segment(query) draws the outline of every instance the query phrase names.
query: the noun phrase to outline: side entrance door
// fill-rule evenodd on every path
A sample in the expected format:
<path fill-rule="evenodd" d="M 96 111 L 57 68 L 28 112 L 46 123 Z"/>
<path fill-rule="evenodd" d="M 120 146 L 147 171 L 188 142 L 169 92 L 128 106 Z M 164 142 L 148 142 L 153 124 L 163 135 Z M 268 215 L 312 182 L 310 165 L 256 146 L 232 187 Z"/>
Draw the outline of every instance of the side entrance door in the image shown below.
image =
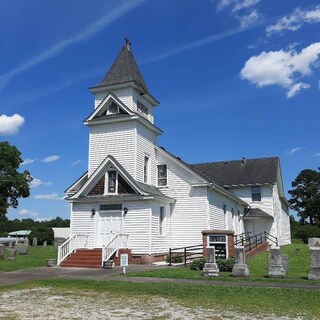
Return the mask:
<path fill-rule="evenodd" d="M 122 218 L 121 211 L 109 211 L 107 212 L 100 212 L 99 218 L 98 235 L 98 246 L 101 246 L 107 244 L 110 239 L 117 233 L 121 233 L 122 231 Z"/>

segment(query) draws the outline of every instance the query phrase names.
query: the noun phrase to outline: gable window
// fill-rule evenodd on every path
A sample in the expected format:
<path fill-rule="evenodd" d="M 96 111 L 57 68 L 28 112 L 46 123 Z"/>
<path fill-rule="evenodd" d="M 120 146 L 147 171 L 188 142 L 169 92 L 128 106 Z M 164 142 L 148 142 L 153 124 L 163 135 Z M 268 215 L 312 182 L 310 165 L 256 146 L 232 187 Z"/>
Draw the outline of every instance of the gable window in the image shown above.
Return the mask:
<path fill-rule="evenodd" d="M 118 105 L 114 102 L 112 102 L 109 107 L 108 110 L 108 114 L 117 114 L 118 112 Z"/>
<path fill-rule="evenodd" d="M 117 176 L 116 171 L 108 171 L 108 193 L 116 193 L 116 179 L 117 181 L 116 176 Z"/>
<path fill-rule="evenodd" d="M 159 165 L 157 166 L 158 176 L 158 186 L 167 186 L 167 165 Z"/>
<path fill-rule="evenodd" d="M 252 201 L 261 201 L 261 190 L 260 186 L 252 186 L 251 189 L 252 197 Z"/>
<path fill-rule="evenodd" d="M 160 207 L 159 218 L 159 235 L 163 235 L 164 233 L 164 223 L 165 213 L 165 209 L 164 207 Z"/>
<path fill-rule="evenodd" d="M 144 180 L 143 178 L 144 183 L 148 183 L 149 181 L 149 158 L 148 156 L 144 156 Z"/>

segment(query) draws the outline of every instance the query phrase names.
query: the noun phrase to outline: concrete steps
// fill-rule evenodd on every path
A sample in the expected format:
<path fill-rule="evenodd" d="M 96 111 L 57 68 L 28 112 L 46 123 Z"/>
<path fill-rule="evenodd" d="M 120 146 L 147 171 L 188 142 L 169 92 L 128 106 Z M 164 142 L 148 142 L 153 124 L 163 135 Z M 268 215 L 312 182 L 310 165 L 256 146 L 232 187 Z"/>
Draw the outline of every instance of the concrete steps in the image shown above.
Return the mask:
<path fill-rule="evenodd" d="M 102 249 L 78 249 L 73 253 L 60 264 L 61 267 L 69 267 L 90 268 L 101 268 Z"/>

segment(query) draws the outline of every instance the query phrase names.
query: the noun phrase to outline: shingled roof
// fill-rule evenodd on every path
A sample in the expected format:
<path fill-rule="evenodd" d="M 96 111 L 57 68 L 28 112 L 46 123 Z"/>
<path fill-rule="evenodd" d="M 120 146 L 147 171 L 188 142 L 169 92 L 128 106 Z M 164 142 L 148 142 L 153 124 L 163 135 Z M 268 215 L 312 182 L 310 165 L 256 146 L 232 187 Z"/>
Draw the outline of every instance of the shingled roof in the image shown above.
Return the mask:
<path fill-rule="evenodd" d="M 141 73 L 131 51 L 130 47 L 130 43 L 128 39 L 126 39 L 126 42 L 109 70 L 102 81 L 92 88 L 112 85 L 125 83 L 133 81 L 143 92 L 148 92 L 148 90 Z"/>
<path fill-rule="evenodd" d="M 279 157 L 271 157 L 269 158 L 247 159 L 228 161 L 206 163 L 192 164 L 191 168 L 210 178 L 220 185 L 223 186 L 244 185 L 271 183 L 272 184 L 277 182 L 277 175 L 279 163 Z"/>

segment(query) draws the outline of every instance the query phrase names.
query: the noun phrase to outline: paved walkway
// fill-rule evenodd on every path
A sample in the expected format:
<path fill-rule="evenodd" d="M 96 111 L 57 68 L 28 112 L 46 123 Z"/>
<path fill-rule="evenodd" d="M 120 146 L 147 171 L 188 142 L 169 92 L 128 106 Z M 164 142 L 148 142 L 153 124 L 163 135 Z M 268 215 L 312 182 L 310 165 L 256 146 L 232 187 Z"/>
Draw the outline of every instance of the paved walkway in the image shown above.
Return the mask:
<path fill-rule="evenodd" d="M 126 277 L 122 275 L 122 267 L 117 267 L 110 269 L 68 268 L 54 267 L 55 268 L 42 267 L 12 272 L 0 272 L 0 287 L 4 286 L 17 284 L 33 280 L 58 278 L 95 280 L 108 281 L 140 282 L 161 283 L 179 283 L 218 286 L 217 285 L 240 287 L 262 287 L 279 288 L 302 289 L 320 290 L 320 282 L 315 284 L 299 283 L 273 282 L 264 281 L 260 282 L 246 281 L 229 281 L 209 280 L 205 279 L 201 280 L 179 279 L 158 278 L 142 277 Z M 128 267 L 128 272 L 144 271 L 159 268 L 166 268 L 166 267 L 139 265 L 132 265 Z"/>

